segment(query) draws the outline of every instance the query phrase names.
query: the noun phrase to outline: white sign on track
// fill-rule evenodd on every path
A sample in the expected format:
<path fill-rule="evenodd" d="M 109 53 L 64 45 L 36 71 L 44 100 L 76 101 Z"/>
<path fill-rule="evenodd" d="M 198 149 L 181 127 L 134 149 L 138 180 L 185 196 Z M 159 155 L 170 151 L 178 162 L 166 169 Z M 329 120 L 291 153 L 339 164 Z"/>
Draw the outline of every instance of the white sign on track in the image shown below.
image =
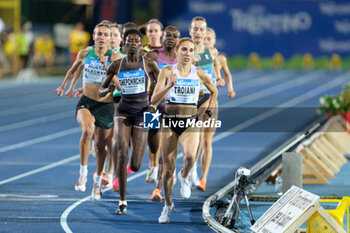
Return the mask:
<path fill-rule="evenodd" d="M 257 233 L 281 233 L 288 229 L 288 227 L 292 224 L 306 211 L 313 205 L 319 202 L 320 197 L 295 186 L 292 186 L 289 190 L 260 217 L 251 228 L 251 230 Z"/>

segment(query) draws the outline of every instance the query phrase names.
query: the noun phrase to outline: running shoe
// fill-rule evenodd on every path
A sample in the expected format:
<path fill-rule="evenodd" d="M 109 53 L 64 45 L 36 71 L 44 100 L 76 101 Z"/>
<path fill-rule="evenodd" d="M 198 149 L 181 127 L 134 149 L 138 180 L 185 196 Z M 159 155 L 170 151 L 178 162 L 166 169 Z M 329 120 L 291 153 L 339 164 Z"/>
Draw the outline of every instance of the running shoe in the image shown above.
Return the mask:
<path fill-rule="evenodd" d="M 206 189 L 206 181 L 204 179 L 200 179 L 200 183 L 197 187 L 197 189 L 204 192 Z"/>
<path fill-rule="evenodd" d="M 86 188 L 87 176 L 85 176 L 81 174 L 80 175 L 78 181 L 75 185 L 75 189 L 76 191 L 85 192 Z"/>
<path fill-rule="evenodd" d="M 101 190 L 101 184 L 98 184 L 96 181 L 97 174 L 95 173 L 93 176 L 94 183 L 93 188 L 91 194 L 91 196 L 93 200 L 100 200 L 101 198 L 102 193 Z"/>
<path fill-rule="evenodd" d="M 151 196 L 151 200 L 154 202 L 162 202 L 162 199 L 161 190 L 157 188 L 155 188 Z"/>
<path fill-rule="evenodd" d="M 105 187 L 107 187 L 109 184 L 110 183 L 105 173 L 102 173 L 102 185 Z"/>
<path fill-rule="evenodd" d="M 127 205 L 123 204 L 120 204 L 118 210 L 114 213 L 117 215 L 125 215 L 127 212 Z"/>
<path fill-rule="evenodd" d="M 119 184 L 119 178 L 118 177 L 114 179 L 113 184 L 113 188 L 112 186 L 113 192 L 119 192 L 120 189 Z"/>
<path fill-rule="evenodd" d="M 149 174 L 148 181 L 146 179 L 146 182 L 151 183 L 156 183 L 158 174 L 158 166 L 154 167 L 151 167 L 150 170 Z"/>
<path fill-rule="evenodd" d="M 105 173 L 102 173 L 102 183 L 103 187 L 108 187 L 109 183 L 109 181 Z M 94 171 L 94 176 L 97 175 L 96 171 L 95 173 Z"/>
<path fill-rule="evenodd" d="M 197 169 L 197 163 L 194 163 L 194 164 L 191 170 L 190 169 L 189 177 L 191 184 L 191 185 L 198 186 L 200 183 L 200 179 L 198 178 Z"/>
<path fill-rule="evenodd" d="M 135 172 L 131 170 L 130 165 L 129 163 L 127 166 L 127 172 L 128 174 L 132 174 Z"/>
<path fill-rule="evenodd" d="M 161 215 L 158 220 L 160 224 L 168 224 L 170 221 L 170 215 L 174 208 L 174 204 L 172 202 L 171 206 L 164 205 L 163 210 L 161 214 Z"/>
<path fill-rule="evenodd" d="M 190 198 L 191 194 L 191 186 L 190 182 L 189 177 L 186 178 L 182 177 L 181 170 L 178 174 L 178 180 L 181 186 L 180 193 L 182 197 L 186 199 Z"/>
<path fill-rule="evenodd" d="M 108 181 L 108 184 L 104 187 L 111 188 L 113 187 L 113 181 L 112 183 L 113 179 L 113 174 L 108 174 L 107 172 L 106 177 Z"/>

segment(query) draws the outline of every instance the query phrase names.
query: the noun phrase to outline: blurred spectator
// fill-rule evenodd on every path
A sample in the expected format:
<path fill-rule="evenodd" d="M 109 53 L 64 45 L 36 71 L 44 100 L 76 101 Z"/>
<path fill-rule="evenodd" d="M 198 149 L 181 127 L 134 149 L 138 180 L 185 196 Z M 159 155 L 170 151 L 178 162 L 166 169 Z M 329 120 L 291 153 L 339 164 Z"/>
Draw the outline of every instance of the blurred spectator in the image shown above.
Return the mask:
<path fill-rule="evenodd" d="M 16 70 L 16 46 L 15 37 L 13 33 L 9 33 L 11 32 L 7 29 L 5 29 L 1 34 L 1 39 L 6 57 L 10 64 L 10 70 L 12 74 L 14 74 Z"/>
<path fill-rule="evenodd" d="M 5 28 L 5 24 L 2 19 L 1 17 L 0 20 L 0 35 Z"/>
<path fill-rule="evenodd" d="M 149 39 L 146 34 L 147 28 L 147 24 L 144 24 L 140 26 L 139 25 L 138 29 L 142 34 L 143 35 L 142 40 L 142 46 L 146 46 L 149 42 Z"/>
<path fill-rule="evenodd" d="M 27 67 L 28 62 L 29 58 L 30 47 L 31 33 L 28 33 L 28 30 L 30 30 L 30 27 L 27 25 L 29 24 L 24 24 L 22 27 L 20 32 L 15 36 L 16 45 L 15 49 L 16 47 L 17 54 L 19 58 L 19 63 L 17 68 L 17 72 Z"/>
<path fill-rule="evenodd" d="M 55 48 L 53 39 L 46 33 L 45 33 L 41 35 L 42 36 L 36 38 L 34 45 L 34 55 L 33 57 L 34 67 L 37 73 L 39 73 L 39 69 L 44 63 L 46 74 L 50 73 L 53 60 L 55 53 Z"/>
<path fill-rule="evenodd" d="M 10 65 L 5 52 L 4 45 L 3 37 L 2 37 L 4 29 L 5 29 L 5 25 L 1 18 L 0 19 L 0 54 L 0 76 L 5 75 L 3 74 L 8 74 L 10 71 Z"/>
<path fill-rule="evenodd" d="M 72 64 L 73 64 L 79 51 L 86 48 L 88 46 L 90 38 L 90 34 L 84 30 L 84 25 L 80 22 L 78 22 L 75 26 L 75 27 L 70 34 L 69 38 L 69 42 L 70 60 Z"/>

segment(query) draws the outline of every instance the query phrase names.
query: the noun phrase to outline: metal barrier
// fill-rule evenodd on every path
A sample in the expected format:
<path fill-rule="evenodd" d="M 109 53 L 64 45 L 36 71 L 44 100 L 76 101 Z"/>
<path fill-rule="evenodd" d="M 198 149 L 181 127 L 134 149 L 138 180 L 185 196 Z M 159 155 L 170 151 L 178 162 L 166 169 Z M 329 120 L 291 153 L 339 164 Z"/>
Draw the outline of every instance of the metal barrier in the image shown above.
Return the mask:
<path fill-rule="evenodd" d="M 293 150 L 302 140 L 309 136 L 322 126 L 327 120 L 327 116 L 322 116 L 316 120 L 313 124 L 301 133 L 296 134 L 295 136 L 279 147 L 262 160 L 260 161 L 251 168 L 251 175 L 248 179 L 249 183 L 250 182 L 254 181 L 254 184 L 251 184 L 246 187 L 247 194 L 252 194 L 270 175 L 282 162 L 282 153 Z M 221 224 L 212 217 L 210 213 L 210 208 L 217 202 L 225 196 L 231 193 L 239 180 L 235 179 L 223 188 L 218 191 L 214 194 L 208 197 L 204 203 L 202 209 L 202 216 L 204 220 L 211 228 L 217 232 L 226 232 L 230 233 L 234 232 Z"/>

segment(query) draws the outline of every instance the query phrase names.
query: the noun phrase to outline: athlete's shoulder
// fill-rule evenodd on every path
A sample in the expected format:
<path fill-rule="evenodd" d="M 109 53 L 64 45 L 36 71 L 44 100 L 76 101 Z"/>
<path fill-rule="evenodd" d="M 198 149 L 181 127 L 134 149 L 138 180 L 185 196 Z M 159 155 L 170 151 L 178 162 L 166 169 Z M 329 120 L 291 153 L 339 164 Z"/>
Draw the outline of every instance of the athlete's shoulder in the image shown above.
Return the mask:
<path fill-rule="evenodd" d="M 78 52 L 77 58 L 78 60 L 82 60 L 85 59 L 85 58 L 89 52 L 94 48 L 92 47 L 88 47 L 84 49 L 83 49 Z"/>
<path fill-rule="evenodd" d="M 212 48 L 208 48 L 211 54 L 215 55 L 216 57 L 218 54 L 218 50 L 214 47 L 210 47 Z"/>
<path fill-rule="evenodd" d="M 222 63 L 226 63 L 227 62 L 227 58 L 225 54 L 221 53 L 219 53 L 218 56 L 218 60 Z"/>
<path fill-rule="evenodd" d="M 158 60 L 158 55 L 159 57 L 158 52 L 158 50 L 152 50 L 148 52 L 145 54 L 145 57 L 151 58 L 153 60 L 157 62 Z"/>

